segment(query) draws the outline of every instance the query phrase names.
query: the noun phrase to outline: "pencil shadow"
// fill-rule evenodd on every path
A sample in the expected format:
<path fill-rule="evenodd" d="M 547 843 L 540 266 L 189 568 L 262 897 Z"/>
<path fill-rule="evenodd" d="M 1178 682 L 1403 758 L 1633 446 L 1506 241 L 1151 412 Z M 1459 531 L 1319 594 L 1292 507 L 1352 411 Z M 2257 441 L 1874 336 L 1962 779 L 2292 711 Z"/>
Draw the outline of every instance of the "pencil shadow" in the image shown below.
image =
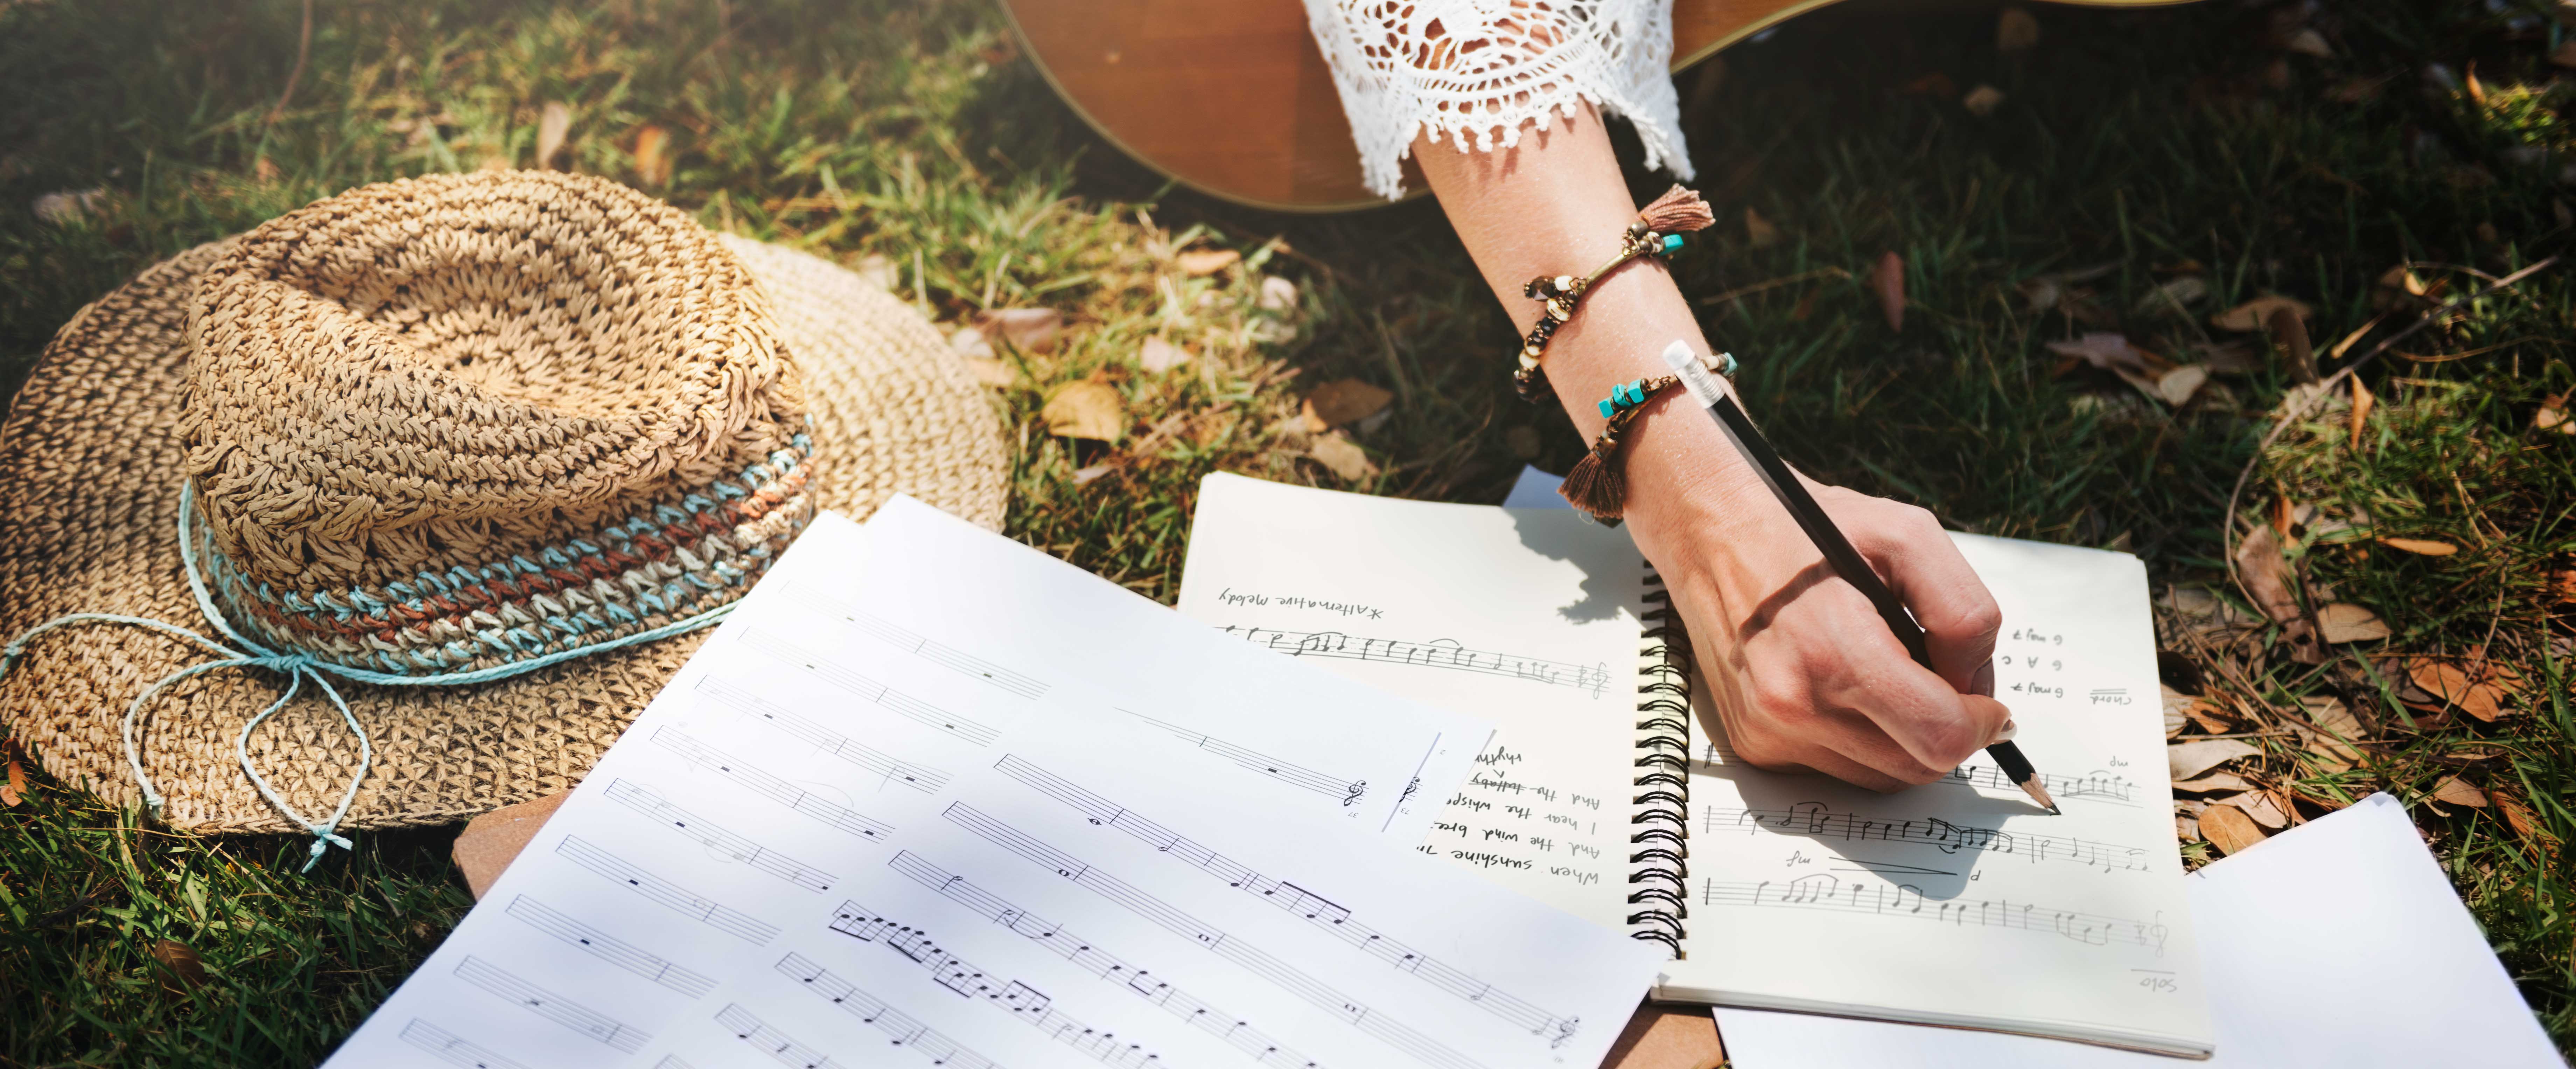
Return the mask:
<path fill-rule="evenodd" d="M 1917 889 L 1926 900 L 1949 900 L 1967 894 L 1975 866 L 1989 854 L 2010 855 L 2017 849 L 2014 834 L 2002 828 L 2009 817 L 2031 815 L 2029 803 L 1988 797 L 1973 790 L 1936 783 L 1889 795 L 1875 795 L 1819 774 L 1787 775 L 1736 765 L 1693 762 L 1692 775 L 1727 779 L 1737 784 L 1742 807 L 1701 807 L 1693 838 L 1733 835 L 1799 837 L 1815 844 L 1814 851 L 1799 850 L 1845 879 L 1868 876 Z M 1905 808 L 1919 811 L 1927 800 L 1923 792 L 1939 792 L 1940 817 L 1895 818 L 1882 815 L 1898 807 L 1883 804 L 1903 799 Z"/>

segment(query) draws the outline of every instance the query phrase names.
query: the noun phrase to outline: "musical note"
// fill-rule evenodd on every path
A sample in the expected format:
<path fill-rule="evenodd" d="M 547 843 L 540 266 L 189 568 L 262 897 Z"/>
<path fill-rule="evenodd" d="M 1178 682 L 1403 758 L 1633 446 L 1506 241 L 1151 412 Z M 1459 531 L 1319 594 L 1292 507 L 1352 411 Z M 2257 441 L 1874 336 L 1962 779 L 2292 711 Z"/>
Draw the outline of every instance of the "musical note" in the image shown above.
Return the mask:
<path fill-rule="evenodd" d="M 816 893 L 828 891 L 838 878 L 772 851 L 673 805 L 652 789 L 619 778 L 604 791 L 603 795 L 724 855 Z"/>
<path fill-rule="evenodd" d="M 801 1043 L 772 1027 L 739 1004 L 730 1004 L 715 1015 L 715 1019 L 730 1029 L 737 1038 L 790 1069 L 840 1069 L 839 1065 L 815 1049 Z"/>
<path fill-rule="evenodd" d="M 710 674 L 699 679 L 697 692 L 747 715 L 755 716 L 785 733 L 820 750 L 883 777 L 886 782 L 897 783 L 924 793 L 935 793 L 947 784 L 948 774 L 926 765 L 905 761 L 827 729 L 776 704 L 764 700 L 721 678 Z"/>
<path fill-rule="evenodd" d="M 856 837 L 881 842 L 892 833 L 892 826 L 825 799 L 721 751 L 713 749 L 674 727 L 665 724 L 654 731 L 651 740 L 703 768 L 709 769 L 752 792 Z"/>
<path fill-rule="evenodd" d="M 744 912 L 720 904 L 652 874 L 579 837 L 568 836 L 557 845 L 555 853 L 647 899 L 757 945 L 765 944 L 779 934 L 779 929 Z"/>
<path fill-rule="evenodd" d="M 468 955 L 456 968 L 453 974 L 499 998 L 627 1054 L 638 1053 L 650 1035 L 537 986 L 478 957 Z"/>
<path fill-rule="evenodd" d="M 716 986 L 713 978 L 680 966 L 610 936 L 524 895 L 516 896 L 506 910 L 507 914 L 550 936 L 574 946 L 617 967 L 692 998 L 702 997 Z"/>
<path fill-rule="evenodd" d="M 418 1049 L 461 1069 L 528 1069 L 520 1063 L 504 1057 L 472 1043 L 422 1019 L 414 1018 L 401 1031 L 400 1038 Z"/>
<path fill-rule="evenodd" d="M 2106 946 L 2115 943 L 2146 947 L 2161 955 L 2168 929 L 2161 923 L 2053 909 L 2002 900 L 1930 901 L 1913 885 L 1842 879 L 1828 874 L 1810 874 L 1784 883 L 1703 881 L 1701 905 L 1812 909 L 1930 921 L 1964 927 L 1986 927 L 2052 934 L 2089 945 Z"/>
<path fill-rule="evenodd" d="M 1584 666 L 1517 655 L 1467 649 L 1449 638 L 1417 642 L 1355 636 L 1339 631 L 1299 631 L 1239 626 L 1222 626 L 1221 631 L 1244 638 L 1253 644 L 1292 656 L 1352 660 L 1453 670 L 1508 678 L 1583 691 L 1598 699 L 1612 683 L 1607 665 Z"/>
<path fill-rule="evenodd" d="M 1045 696 L 1051 685 L 926 637 L 806 588 L 791 587 L 792 592 L 811 607 L 848 623 L 855 629 L 897 648 L 1032 701 Z"/>
<path fill-rule="evenodd" d="M 1703 807 L 1701 834 L 1764 830 L 1851 841 L 1878 841 L 1928 846 L 1947 854 L 1967 852 L 2019 857 L 2033 862 L 2058 861 L 2109 870 L 2155 872 L 2152 854 L 2146 849 L 2065 836 L 2006 831 L 1956 823 L 1936 817 L 1901 820 L 1876 820 L 1851 812 L 1835 812 L 1820 802 L 1802 802 L 1786 808 Z"/>
<path fill-rule="evenodd" d="M 1309 791 L 1342 797 L 1346 806 L 1353 804 L 1367 793 L 1366 781 L 1345 779 L 1308 769 L 1251 749 L 1139 713 L 1128 711 L 1131 716 L 1160 728 L 1200 748 L 1219 755 L 1239 766 Z"/>
<path fill-rule="evenodd" d="M 853 695 L 929 727 L 978 746 L 987 746 L 1000 737 L 1000 730 L 948 712 L 860 674 L 831 659 L 809 651 L 769 631 L 755 628 L 743 632 L 742 644 L 805 671 Z"/>
<path fill-rule="evenodd" d="M 2075 799 L 2119 805 L 2135 805 L 2144 797 L 2137 782 L 2116 773 L 2099 770 L 2080 775 L 2039 774 L 2042 785 L 2060 802 Z M 2026 796 L 1991 763 L 1962 764 L 1933 784 L 1945 786 L 1993 790 L 2017 798 Z M 1694 759 L 1705 764 L 1725 766 L 1743 766 L 1743 759 L 1722 738 L 1704 742 Z"/>
<path fill-rule="evenodd" d="M 927 932 L 894 922 L 852 902 L 843 902 L 830 924 L 831 930 L 886 947 L 927 970 L 940 987 L 962 997 L 1000 1006 L 1014 1018 L 1049 1034 L 1051 1038 L 1105 1064 L 1123 1069 L 1160 1065 L 1159 1055 L 1144 1051 L 1140 1045 L 1120 1042 L 1114 1034 L 1089 1027 L 1053 1007 L 1053 1000 L 1023 981 L 999 981 L 937 945 Z M 787 971 L 787 961 L 781 960 L 780 971 Z M 812 984 L 814 978 L 799 977 Z"/>

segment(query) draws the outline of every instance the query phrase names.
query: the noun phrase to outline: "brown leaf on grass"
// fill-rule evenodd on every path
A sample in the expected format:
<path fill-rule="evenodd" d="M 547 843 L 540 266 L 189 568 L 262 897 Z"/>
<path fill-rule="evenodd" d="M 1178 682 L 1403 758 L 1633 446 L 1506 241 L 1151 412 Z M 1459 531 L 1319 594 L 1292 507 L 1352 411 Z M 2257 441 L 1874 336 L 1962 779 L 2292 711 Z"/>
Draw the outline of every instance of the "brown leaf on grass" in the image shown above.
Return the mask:
<path fill-rule="evenodd" d="M 977 325 L 987 336 L 999 336 L 1025 352 L 1040 351 L 1052 345 L 1061 334 L 1062 314 L 1054 308 L 1015 308 L 987 311 L 978 316 Z"/>
<path fill-rule="evenodd" d="M 2349 421 L 2349 448 L 2356 452 L 2360 450 L 2367 420 L 2375 404 L 2375 396 L 2366 386 L 2359 376 L 2350 378 L 2351 392 L 2351 407 Z"/>
<path fill-rule="evenodd" d="M 2175 819 L 2176 836 L 2180 842 L 2199 842 L 2202 838 L 2196 816 L 2177 813 Z"/>
<path fill-rule="evenodd" d="M 1386 409 L 1393 399 L 1393 393 L 1359 379 L 1342 379 L 1323 384 L 1315 389 L 1305 400 L 1302 412 L 1310 432 L 1319 433 L 1332 427 L 1345 426 L 1362 421 Z"/>
<path fill-rule="evenodd" d="M 1744 209 L 1743 220 L 1749 247 L 1756 249 L 1768 248 L 1780 240 L 1780 232 L 1777 227 L 1764 218 L 1750 205 Z"/>
<path fill-rule="evenodd" d="M 2471 60 L 2464 66 L 2463 89 L 2472 103 L 2481 108 L 2487 107 L 2488 102 L 2488 93 L 2475 71 L 2476 60 Z"/>
<path fill-rule="evenodd" d="M 2392 632 L 2385 622 L 2369 609 L 2358 605 L 2338 602 L 2319 608 L 2317 615 L 2321 636 L 2325 642 L 2336 644 L 2361 641 L 2373 641 L 2388 638 Z"/>
<path fill-rule="evenodd" d="M 2283 50 L 2322 59 L 2332 58 L 2333 51 L 2323 35 L 2313 28 L 2302 28 L 2286 36 L 2282 43 Z"/>
<path fill-rule="evenodd" d="M 2059 355 L 2080 358 L 2092 366 L 2103 370 L 2145 372 L 2152 368 L 2153 355 L 2132 345 L 2124 335 L 2112 332 L 2089 332 L 2072 341 L 2053 341 L 2045 343 L 2045 348 Z"/>
<path fill-rule="evenodd" d="M 1176 258 L 1176 263 L 1188 276 L 1197 277 L 1209 275 L 1239 262 L 1242 256 L 1238 251 L 1229 249 L 1213 249 L 1209 250 L 1192 250 L 1180 253 Z"/>
<path fill-rule="evenodd" d="M 1158 336 L 1146 338 L 1140 347 L 1139 362 L 1144 371 L 1155 374 L 1161 374 L 1190 361 L 1193 355 L 1187 350 L 1171 343 Z"/>
<path fill-rule="evenodd" d="M 2283 354 L 2286 371 L 2294 383 L 2311 384 L 2321 381 L 2315 364 L 2312 344 L 2305 324 L 2304 313 L 2285 306 L 2276 306 L 2266 314 L 2265 328 Z"/>
<path fill-rule="evenodd" d="M 1075 470 L 1072 474 L 1072 480 L 1076 486 L 1084 486 L 1108 474 L 1113 470 L 1113 466 L 1108 464 L 1101 464 L 1088 466 Z"/>
<path fill-rule="evenodd" d="M 2218 804 L 2204 809 L 2198 816 L 2200 829 L 2206 839 L 2222 853 L 2233 855 L 2260 843 L 2267 837 L 2261 827 L 2248 815 L 2231 805 Z"/>
<path fill-rule="evenodd" d="M 2170 776 L 2175 781 L 2188 780 L 2221 764 L 2238 758 L 2260 755 L 2259 749 L 2241 740 L 2233 739 L 2203 739 L 2172 744 L 2167 747 Z"/>
<path fill-rule="evenodd" d="M 2221 312 L 2211 318 L 2211 323 L 2222 329 L 2241 332 L 2265 330 L 2273 310 L 2281 308 L 2290 308 L 2302 319 L 2313 316 L 2313 310 L 2302 302 L 2282 295 L 2265 295 Z"/>
<path fill-rule="evenodd" d="M 2040 28 L 2036 19 L 2026 9 L 2017 6 L 2005 8 L 2000 14 L 1997 25 L 1996 47 L 1998 52 L 2008 54 L 2026 51 L 2036 47 L 2040 40 Z"/>
<path fill-rule="evenodd" d="M 2535 430 L 2544 431 L 2554 430 L 2563 435 L 2576 435 L 2576 421 L 2571 421 L 2566 410 L 2569 396 L 2566 392 L 2547 396 L 2534 414 L 2532 425 Z"/>
<path fill-rule="evenodd" d="M 1309 455 L 1347 481 L 1360 482 L 1376 474 L 1377 469 L 1358 445 L 1336 431 L 1318 436 L 1310 446 Z"/>
<path fill-rule="evenodd" d="M 1114 387 L 1100 382 L 1080 381 L 1065 385 L 1045 406 L 1041 413 L 1050 433 L 1058 436 L 1089 439 L 1115 443 L 1124 434 L 1127 421 L 1122 397 Z"/>
<path fill-rule="evenodd" d="M 2385 271 L 2374 283 L 2370 302 L 2375 310 L 2422 307 L 2427 305 L 2430 292 L 2426 284 L 2405 265 L 2401 264 Z"/>
<path fill-rule="evenodd" d="M 1902 331 L 1906 304 L 1905 267 L 1903 258 L 1893 250 L 1882 254 L 1870 273 L 1869 284 L 1878 301 L 1883 315 L 1892 331 Z"/>
<path fill-rule="evenodd" d="M 2177 781 L 2172 784 L 2174 791 L 2193 793 L 2212 793 L 2220 791 L 2234 791 L 2241 792 L 2251 790 L 2254 786 L 2238 774 L 2231 772 L 2219 772 L 2194 779 Z"/>
<path fill-rule="evenodd" d="M 2180 313 L 2187 310 L 2187 306 L 2205 298 L 2209 289 L 2201 276 L 2187 275 L 2168 280 L 2151 290 L 2137 302 L 2137 310 L 2149 313 Z"/>
<path fill-rule="evenodd" d="M 1982 118 L 1988 116 L 2006 99 L 2006 95 L 1999 89 L 1990 85 L 1981 84 L 1968 91 L 1961 100 L 1962 107 L 1973 115 Z"/>
<path fill-rule="evenodd" d="M 2515 796 L 2502 790 L 2490 792 L 2494 806 L 2517 835 L 2536 852 L 2544 856 L 2556 856 L 2559 839 L 2541 824 L 2537 816 Z"/>
<path fill-rule="evenodd" d="M 2165 736 L 2170 739 L 2180 735 L 2191 723 L 2187 710 L 2202 699 L 2181 693 L 2168 685 L 2160 684 Z"/>
<path fill-rule="evenodd" d="M 670 177 L 669 134 L 658 126 L 648 124 L 638 129 L 632 153 L 634 167 L 640 184 L 648 186 L 662 186 Z"/>
<path fill-rule="evenodd" d="M 149 953 L 167 972 L 174 986 L 182 990 L 194 990 L 207 982 L 206 970 L 198 953 L 184 943 L 165 938 L 153 941 L 149 946 Z"/>
<path fill-rule="evenodd" d="M 992 357 L 966 356 L 963 360 L 973 378 L 981 385 L 993 388 L 1008 388 L 1016 381 L 1010 366 L 1003 361 Z"/>
<path fill-rule="evenodd" d="M 2323 664 L 2324 651 L 2311 621 L 2305 616 L 2293 591 L 2297 581 L 2281 551 L 2277 536 L 2269 526 L 2258 526 L 2241 541 L 2234 559 L 2245 585 L 2267 617 L 2281 627 L 2281 641 L 2289 647 L 2293 659 L 2305 665 Z"/>
<path fill-rule="evenodd" d="M 2429 794 L 2431 800 L 2451 805 L 2476 808 L 2487 808 L 2490 803 L 2487 793 L 2455 776 L 2446 776 L 2433 787 Z"/>
<path fill-rule="evenodd" d="M 2209 370 L 2203 365 L 2179 365 L 2156 378 L 2154 394 L 2170 406 L 2178 409 L 2187 405 L 2209 379 Z"/>
<path fill-rule="evenodd" d="M 2428 556 L 2448 556 L 2458 552 L 2458 547 L 2451 543 L 2437 540 L 2388 537 L 2381 537 L 2376 540 L 2381 544 L 2409 553 Z"/>
<path fill-rule="evenodd" d="M 537 134 L 535 168 L 542 169 L 553 168 L 557 156 L 563 147 L 572 117 L 570 106 L 561 101 L 546 101 L 542 108 Z"/>
<path fill-rule="evenodd" d="M 0 782 L 0 808 L 13 807 L 23 800 L 27 790 L 26 774 L 16 745 L 13 740 L 6 747 L 5 782 Z"/>
<path fill-rule="evenodd" d="M 2492 722 L 2502 714 L 2501 702 L 2506 692 L 2493 680 L 2480 678 L 2451 661 L 2419 656 L 2410 660 L 2407 667 L 2408 678 L 2418 687 L 2438 701 L 2463 710 L 2483 721 Z"/>
<path fill-rule="evenodd" d="M 993 359 L 997 354 L 985 332 L 972 326 L 958 328 L 948 339 L 950 347 L 962 356 L 969 358 Z"/>
<path fill-rule="evenodd" d="M 2243 813 L 2257 824 L 2269 831 L 2277 831 L 2287 827 L 2290 822 L 2288 815 L 2268 792 L 2249 791 L 2234 796 L 2217 800 L 2217 804 L 2233 808 Z"/>

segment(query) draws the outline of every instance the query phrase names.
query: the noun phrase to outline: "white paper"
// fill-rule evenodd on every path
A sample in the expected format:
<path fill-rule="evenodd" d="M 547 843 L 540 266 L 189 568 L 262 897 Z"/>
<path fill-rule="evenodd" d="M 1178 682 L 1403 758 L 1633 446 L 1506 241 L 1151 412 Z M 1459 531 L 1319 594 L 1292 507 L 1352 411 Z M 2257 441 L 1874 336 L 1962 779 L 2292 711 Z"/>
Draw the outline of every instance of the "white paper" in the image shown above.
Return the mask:
<path fill-rule="evenodd" d="M 1752 770 L 1713 739 L 1691 778 L 1693 883 L 1685 961 L 1673 964 L 1659 996 L 1761 1008 L 1829 1011 L 1929 1023 L 2005 1028 L 2189 1053 L 2206 1052 L 2211 1032 L 2172 823 L 2144 567 L 2130 555 L 1969 535 L 1951 536 L 2004 610 L 1996 651 L 1997 697 L 2013 710 L 2020 748 L 2038 768 L 2065 815 L 2040 810 L 1981 753 L 1945 780 L 1893 794 L 1876 794 L 1821 777 Z"/>
<path fill-rule="evenodd" d="M 630 727 L 434 955 L 334 1055 L 331 1065 L 617 1066 L 746 966 L 767 968 L 846 883 L 931 830 L 960 776 L 991 762 L 1009 731 L 1035 719 L 1138 721 L 1114 706 L 1146 711 L 1200 741 L 1177 758 L 1222 791 L 1409 841 L 1393 791 L 1319 790 L 1310 771 L 1327 767 L 1345 782 L 1382 784 L 1417 774 L 1443 792 L 1459 779 L 1491 728 L 1456 714 L 1411 705 L 1295 663 L 1267 657 L 1059 562 L 1035 560 L 1054 580 L 1021 584 L 1035 552 L 960 522 L 858 526 L 829 513 L 818 518 Z M 1034 638 L 1078 632 L 1101 622 L 1143 644 L 1094 643 L 1087 669 L 1104 683 L 1151 683 L 1097 691 L 1033 645 Z M 919 560 L 943 571 L 936 598 L 973 602 L 972 612 L 858 587 L 865 558 L 893 570 Z M 1268 736 L 1300 725 L 1333 739 L 1328 767 L 1311 744 L 1278 761 Z M 929 509 L 900 497 L 880 515 Z M 1201 688 L 1188 702 L 1169 690 L 1174 680 Z M 1174 663 L 1206 669 L 1184 677 Z"/>
<path fill-rule="evenodd" d="M 1640 625 L 1646 565 L 1627 536 L 1567 510 L 1531 511 L 1410 501 L 1330 492 L 1216 473 L 1202 481 L 1178 608 L 1235 636 L 1405 697 L 1491 718 L 1499 729 L 1466 784 L 1448 799 L 1422 849 L 1606 927 L 1626 928 L 1633 785 Z"/>
<path fill-rule="evenodd" d="M 746 971 L 687 1011 L 642 1064 L 668 1056 L 685 1065 L 994 1066 L 1544 1067 L 1597 1065 L 1652 979 L 1658 955 L 1651 949 L 1319 816 L 1232 788 L 1237 777 L 1199 760 L 1172 735 L 1114 716 L 1047 719 L 1011 736 L 1001 758 L 960 775 L 945 811 L 889 859 L 857 867 L 826 909 L 810 910 L 760 968 Z"/>
<path fill-rule="evenodd" d="M 2442 1065 L 2543 1069 L 2564 1065 L 2396 800 L 2382 793 L 2199 870 L 2185 881 L 2203 949 L 2203 975 L 2210 991 L 2218 1046 L 2210 1066 L 2249 1069 L 2404 1069 Z M 2151 1069 L 2176 1063 L 2156 1056 L 2026 1037 L 1724 1007 L 1715 1012 L 1729 1057 L 1743 1069 L 1894 1069 L 1975 1066 L 1991 1069 Z"/>

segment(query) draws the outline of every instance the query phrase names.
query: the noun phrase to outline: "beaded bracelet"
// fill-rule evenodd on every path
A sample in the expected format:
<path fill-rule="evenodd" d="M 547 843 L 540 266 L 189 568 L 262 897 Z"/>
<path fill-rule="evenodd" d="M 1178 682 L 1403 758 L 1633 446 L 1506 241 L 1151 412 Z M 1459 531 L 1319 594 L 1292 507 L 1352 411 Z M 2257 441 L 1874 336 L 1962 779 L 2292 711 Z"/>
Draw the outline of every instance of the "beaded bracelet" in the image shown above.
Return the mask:
<path fill-rule="evenodd" d="M 1560 495 L 1601 523 L 1616 525 L 1623 514 L 1626 485 L 1619 461 L 1623 435 L 1634 418 L 1649 401 L 1680 385 L 1680 378 L 1671 374 L 1614 385 L 1609 397 L 1597 403 L 1607 423 L 1587 455 L 1568 472 L 1559 488 Z M 1730 352 L 1701 357 L 1704 368 L 1731 381 L 1739 365 Z"/>
<path fill-rule="evenodd" d="M 1714 214 L 1696 192 L 1677 185 L 1647 206 L 1627 228 L 1617 255 L 1586 276 L 1541 276 L 1525 284 L 1524 295 L 1542 303 L 1542 313 L 1521 344 L 1513 377 L 1517 394 L 1524 400 L 1535 403 L 1553 396 L 1540 362 L 1552 334 L 1575 314 L 1581 299 L 1599 280 L 1621 266 L 1643 256 L 1667 257 L 1682 248 L 1682 234 L 1703 229 L 1714 222 Z"/>

